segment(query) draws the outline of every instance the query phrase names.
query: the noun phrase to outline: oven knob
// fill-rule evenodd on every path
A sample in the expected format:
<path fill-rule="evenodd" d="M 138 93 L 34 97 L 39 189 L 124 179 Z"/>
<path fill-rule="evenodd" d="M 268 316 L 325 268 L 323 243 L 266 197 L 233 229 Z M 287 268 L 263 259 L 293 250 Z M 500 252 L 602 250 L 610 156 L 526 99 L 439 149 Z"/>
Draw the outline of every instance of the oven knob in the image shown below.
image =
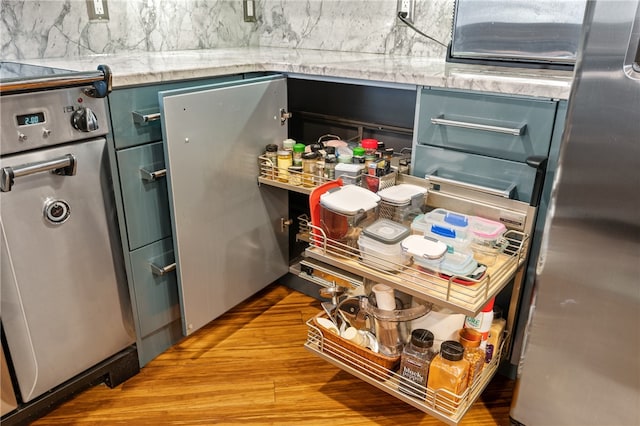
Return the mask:
<path fill-rule="evenodd" d="M 51 132 L 51 130 L 45 128 L 44 130 L 43 128 L 43 138 L 48 138 L 50 136 Z"/>
<path fill-rule="evenodd" d="M 18 136 L 18 140 L 21 142 L 23 142 L 27 140 L 28 139 L 27 135 L 23 134 L 24 133 L 19 133 Z"/>
<path fill-rule="evenodd" d="M 80 107 L 73 113 L 72 118 L 72 124 L 75 129 L 85 132 L 89 132 L 97 130 L 99 128 L 97 118 L 95 114 L 91 109 L 84 107 Z"/>

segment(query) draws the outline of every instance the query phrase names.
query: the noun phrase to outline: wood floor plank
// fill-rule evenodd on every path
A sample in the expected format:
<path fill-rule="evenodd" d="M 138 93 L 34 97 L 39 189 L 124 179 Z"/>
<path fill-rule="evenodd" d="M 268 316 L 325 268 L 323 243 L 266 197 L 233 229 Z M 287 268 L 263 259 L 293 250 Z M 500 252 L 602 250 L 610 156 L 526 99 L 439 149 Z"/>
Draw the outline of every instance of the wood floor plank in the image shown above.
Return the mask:
<path fill-rule="evenodd" d="M 322 425 L 439 425 L 443 423 L 316 357 L 302 347 L 307 335 L 306 320 L 321 311 L 319 301 L 280 285 L 272 285 L 183 340 L 145 366 L 138 375 L 113 389 L 100 385 L 87 390 L 35 422 L 33 426 L 56 425 L 275 425 L 289 426 Z M 461 425 L 507 425 L 513 382 L 499 375 L 489 385 L 479 401 L 472 406 Z"/>

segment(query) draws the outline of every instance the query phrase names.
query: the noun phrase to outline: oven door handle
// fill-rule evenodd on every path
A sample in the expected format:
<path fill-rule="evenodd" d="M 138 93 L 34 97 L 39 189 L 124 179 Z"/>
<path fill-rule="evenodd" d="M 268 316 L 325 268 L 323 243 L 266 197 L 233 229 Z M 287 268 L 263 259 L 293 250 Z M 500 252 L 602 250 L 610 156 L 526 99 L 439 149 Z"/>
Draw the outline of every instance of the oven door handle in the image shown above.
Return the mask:
<path fill-rule="evenodd" d="M 5 192 L 10 192 L 13 186 L 15 178 L 26 176 L 41 172 L 50 171 L 55 174 L 63 176 L 72 176 L 76 174 L 77 160 L 73 154 L 67 154 L 61 157 L 43 161 L 30 163 L 11 167 L 4 167 L 1 169 L 0 182 L 0 191 Z"/>
<path fill-rule="evenodd" d="M 152 182 L 158 180 L 158 179 L 166 176 L 166 168 L 153 171 L 150 171 L 144 168 L 140 168 L 141 179 L 148 182 Z"/>

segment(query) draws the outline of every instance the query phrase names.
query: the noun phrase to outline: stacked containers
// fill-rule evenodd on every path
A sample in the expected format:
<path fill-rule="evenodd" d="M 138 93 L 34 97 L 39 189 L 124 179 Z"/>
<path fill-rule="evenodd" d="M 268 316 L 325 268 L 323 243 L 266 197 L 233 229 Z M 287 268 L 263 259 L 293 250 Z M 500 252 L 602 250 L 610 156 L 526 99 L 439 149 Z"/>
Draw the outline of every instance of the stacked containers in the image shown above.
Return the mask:
<path fill-rule="evenodd" d="M 381 218 L 386 218 L 410 226 L 414 218 L 422 213 L 422 210 L 425 204 L 427 189 L 421 187 L 416 185 L 406 184 L 401 184 L 380 190 L 378 194 L 381 198 L 379 214 Z"/>
<path fill-rule="evenodd" d="M 504 250 L 508 242 L 503 238 L 506 228 L 502 223 L 479 217 L 473 216 L 470 220 L 469 226 L 471 245 L 475 258 L 480 262 L 490 266 L 494 264 L 498 254 Z"/>
<path fill-rule="evenodd" d="M 406 264 L 408 259 L 406 252 L 402 250 L 401 243 L 410 233 L 409 228 L 399 223 L 384 218 L 378 220 L 364 229 L 358 240 L 358 244 L 361 252 L 363 263 L 373 266 L 386 271 L 396 271 L 402 268 L 402 265 Z"/>
<path fill-rule="evenodd" d="M 377 194 L 355 185 L 347 185 L 331 189 L 320 196 L 320 225 L 327 238 L 355 247 L 360 233 L 362 229 L 376 220 L 377 216 L 377 209 L 380 198 Z"/>

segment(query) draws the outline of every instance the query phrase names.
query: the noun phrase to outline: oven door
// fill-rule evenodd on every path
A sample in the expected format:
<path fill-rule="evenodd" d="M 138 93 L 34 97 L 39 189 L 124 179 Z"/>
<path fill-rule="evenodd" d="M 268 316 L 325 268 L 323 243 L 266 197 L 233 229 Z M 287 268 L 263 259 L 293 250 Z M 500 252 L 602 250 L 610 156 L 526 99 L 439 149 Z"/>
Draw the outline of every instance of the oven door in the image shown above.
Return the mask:
<path fill-rule="evenodd" d="M 0 158 L 0 171 L 7 177 L 13 176 L 13 185 L 7 178 L 0 195 L 1 271 L 1 304 L 2 322 L 23 402 L 27 402 L 113 355 L 134 342 L 129 301 L 121 256 L 115 249 L 119 247 L 115 225 L 115 212 L 107 164 L 106 139 L 100 138 L 84 142 Z"/>

